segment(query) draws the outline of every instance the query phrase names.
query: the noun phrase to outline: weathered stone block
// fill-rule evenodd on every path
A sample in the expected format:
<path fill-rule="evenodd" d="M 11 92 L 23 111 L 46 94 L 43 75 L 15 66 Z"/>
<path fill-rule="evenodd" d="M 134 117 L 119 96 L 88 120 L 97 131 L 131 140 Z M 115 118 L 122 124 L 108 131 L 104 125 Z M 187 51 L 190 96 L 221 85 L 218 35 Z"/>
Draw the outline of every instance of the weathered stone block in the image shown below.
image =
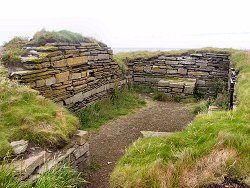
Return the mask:
<path fill-rule="evenodd" d="M 161 79 L 162 78 L 152 77 L 145 77 L 145 81 L 148 82 L 156 83 L 160 81 Z"/>
<path fill-rule="evenodd" d="M 84 98 L 87 98 L 91 96 L 92 94 L 92 92 L 90 91 L 86 92 L 83 93 Z"/>
<path fill-rule="evenodd" d="M 163 79 L 158 82 L 158 86 L 165 87 L 170 85 L 170 81 L 169 80 L 165 80 Z"/>
<path fill-rule="evenodd" d="M 180 88 L 184 88 L 184 82 L 182 81 L 171 81 L 170 83 L 170 87 Z"/>
<path fill-rule="evenodd" d="M 61 56 L 51 57 L 51 62 L 60 60 L 64 58 L 64 56 L 62 54 Z"/>
<path fill-rule="evenodd" d="M 207 72 L 194 72 L 190 71 L 192 72 L 188 72 L 188 75 L 193 76 L 207 76 L 210 74 Z"/>
<path fill-rule="evenodd" d="M 87 71 L 85 71 L 81 73 L 82 78 L 83 77 L 87 77 Z"/>
<path fill-rule="evenodd" d="M 150 66 L 146 66 L 143 68 L 144 72 L 149 73 L 151 72 L 151 67 Z"/>
<path fill-rule="evenodd" d="M 172 88 L 172 91 L 178 93 L 182 93 L 183 91 L 183 89 L 181 88 Z"/>
<path fill-rule="evenodd" d="M 74 134 L 74 139 L 75 139 L 77 144 L 80 145 L 82 145 L 86 143 L 88 135 L 88 132 L 86 131 L 80 130 L 79 129 L 75 135 Z"/>
<path fill-rule="evenodd" d="M 49 86 L 56 83 L 56 78 L 54 77 L 49 77 L 51 78 L 47 78 L 45 81 L 46 85 Z"/>
<path fill-rule="evenodd" d="M 70 79 L 80 79 L 82 75 L 82 73 L 73 73 L 70 75 Z"/>
<path fill-rule="evenodd" d="M 47 154 L 44 150 L 36 155 L 21 161 L 14 163 L 15 171 L 20 174 L 22 174 L 21 180 L 22 179 L 24 179 L 31 175 L 32 172 L 39 166 L 44 163 L 44 161 L 48 158 L 49 154 Z"/>
<path fill-rule="evenodd" d="M 66 105 L 73 103 L 73 99 L 74 98 L 70 97 L 64 100 L 64 101 Z"/>
<path fill-rule="evenodd" d="M 78 65 L 85 64 L 89 61 L 88 60 L 87 56 L 80 56 L 82 57 L 68 58 L 67 61 L 67 65 L 70 66 L 74 66 Z"/>
<path fill-rule="evenodd" d="M 178 71 L 178 73 L 182 75 L 186 75 L 187 73 L 187 69 L 181 68 L 179 68 Z"/>
<path fill-rule="evenodd" d="M 204 86 L 206 85 L 206 81 L 204 80 L 197 80 L 197 85 Z"/>
<path fill-rule="evenodd" d="M 137 82 L 144 82 L 145 80 L 145 78 L 143 77 L 134 77 L 134 81 Z"/>
<path fill-rule="evenodd" d="M 170 74 L 176 74 L 177 72 L 177 70 L 169 70 L 171 69 L 167 70 L 167 73 Z"/>
<path fill-rule="evenodd" d="M 138 72 L 143 72 L 144 71 L 144 67 L 142 66 L 136 66 L 135 65 L 134 70 Z"/>
<path fill-rule="evenodd" d="M 108 59 L 110 58 L 109 54 L 98 54 L 97 57 L 99 60 L 103 60 Z"/>
<path fill-rule="evenodd" d="M 65 59 L 57 61 L 56 61 L 51 64 L 55 67 L 59 67 L 57 68 L 62 67 L 66 67 L 67 63 Z"/>
<path fill-rule="evenodd" d="M 72 102 L 74 103 L 83 101 L 84 97 L 82 92 L 81 92 L 77 94 L 72 97 Z"/>
<path fill-rule="evenodd" d="M 184 91 L 185 94 L 193 94 L 194 92 L 194 90 L 195 86 L 185 86 Z"/>
<path fill-rule="evenodd" d="M 87 88 L 87 84 L 83 84 L 83 85 L 76 86 L 72 89 L 75 91 L 80 91 L 84 89 L 86 86 Z"/>
<path fill-rule="evenodd" d="M 76 149 L 73 153 L 76 159 L 77 159 L 82 156 L 87 152 L 89 151 L 89 144 L 87 143 L 83 144 L 85 145 L 80 146 L 77 148 Z"/>
<path fill-rule="evenodd" d="M 37 80 L 36 83 L 36 87 L 41 87 L 45 85 L 46 83 L 47 82 L 43 79 L 39 80 Z"/>
<path fill-rule="evenodd" d="M 56 81 L 56 83 L 64 82 L 68 80 L 69 80 L 69 71 L 65 71 L 67 72 L 63 72 L 55 75 Z"/>
<path fill-rule="evenodd" d="M 70 156 L 71 152 L 72 154 L 75 149 L 76 148 L 69 148 L 68 150 L 59 157 L 58 158 L 54 158 L 50 160 L 40 167 L 37 172 L 38 174 L 42 174 L 50 170 L 55 166 L 59 164 L 59 163 L 65 161 L 63 160 L 67 160 L 65 159 Z"/>
<path fill-rule="evenodd" d="M 22 140 L 18 141 L 15 141 L 10 143 L 11 146 L 14 154 L 17 155 L 25 152 L 28 146 L 28 141 Z"/>
<path fill-rule="evenodd" d="M 173 132 L 160 132 L 146 131 L 140 131 L 143 137 L 149 137 L 153 136 L 157 137 L 168 136 L 173 134 Z"/>

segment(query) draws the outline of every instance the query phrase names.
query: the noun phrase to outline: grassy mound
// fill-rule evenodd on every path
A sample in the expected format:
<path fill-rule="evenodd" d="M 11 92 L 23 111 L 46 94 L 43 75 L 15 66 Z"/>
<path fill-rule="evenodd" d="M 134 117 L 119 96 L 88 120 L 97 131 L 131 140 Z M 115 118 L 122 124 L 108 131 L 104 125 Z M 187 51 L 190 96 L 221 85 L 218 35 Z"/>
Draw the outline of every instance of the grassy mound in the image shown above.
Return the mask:
<path fill-rule="evenodd" d="M 28 40 L 28 39 L 20 37 L 15 37 L 7 43 L 5 43 L 4 47 L 4 51 L 2 55 L 1 57 L 0 55 L 0 60 L 6 63 L 14 64 L 18 63 L 22 62 L 21 61 L 20 57 L 26 55 L 27 53 L 27 51 L 22 48 L 27 44 Z"/>
<path fill-rule="evenodd" d="M 33 90 L 26 86 L 21 85 L 13 81 L 11 81 L 0 75 L 0 130 L 0 157 L 5 156 L 10 150 L 10 142 L 14 140 L 23 139 L 28 140 L 37 144 L 42 145 L 49 145 L 54 146 L 59 145 L 65 143 L 74 132 L 75 132 L 79 125 L 78 119 L 69 112 L 64 108 L 57 105 L 51 101 L 39 95 L 37 91 Z M 4 74 L 4 71 L 0 71 L 1 74 Z M 4 68 L 0 68 L 2 70 Z"/>
<path fill-rule="evenodd" d="M 124 89 L 115 89 L 111 97 L 109 97 L 100 101 L 96 102 L 95 104 L 88 107 L 80 112 L 79 112 L 78 116 L 81 122 L 81 128 L 84 129 L 94 129 L 99 127 L 110 120 L 114 119 L 122 115 L 125 115 L 137 108 L 141 107 L 145 105 L 145 103 L 144 99 L 137 94 L 134 90 L 130 88 L 131 89 L 122 88 Z"/>
<path fill-rule="evenodd" d="M 43 30 L 36 32 L 31 40 L 28 44 L 29 45 L 38 46 L 42 46 L 46 44 L 47 43 L 63 42 L 68 43 L 79 43 L 88 42 L 86 43 L 92 42 L 96 42 L 96 40 L 91 38 L 88 38 L 83 36 L 79 33 L 72 32 L 67 30 L 55 31 L 46 31 L 45 29 L 41 29 Z"/>
<path fill-rule="evenodd" d="M 101 46 L 105 46 L 106 45 L 102 43 L 93 38 L 89 37 L 85 37 L 78 33 L 72 32 L 67 30 L 55 31 L 48 31 L 44 29 L 42 29 L 42 30 L 35 33 L 31 40 L 28 40 L 28 38 L 20 37 L 15 37 L 11 40 L 8 42 L 4 44 L 4 51 L 0 60 L 6 64 L 10 64 L 21 63 L 21 56 L 25 56 L 29 52 L 22 47 L 29 46 L 34 46 L 38 47 L 43 46 L 48 43 L 69 43 L 73 44 L 86 43 L 97 43 Z M 44 49 L 49 49 L 49 47 L 44 47 Z"/>
<path fill-rule="evenodd" d="M 250 120 L 250 82 L 249 78 L 250 74 L 250 51 L 236 51 L 230 50 L 231 54 L 231 61 L 240 72 L 237 85 L 237 95 L 240 105 L 234 111 L 226 111 L 216 112 L 210 115 L 206 114 L 200 114 L 194 120 L 184 131 L 165 137 L 157 138 L 157 137 L 138 139 L 128 150 L 118 163 L 113 172 L 110 179 L 112 187 L 169 187 L 197 187 L 213 183 L 221 183 L 226 177 L 235 178 L 244 182 L 250 185 L 250 128 L 249 124 Z"/>

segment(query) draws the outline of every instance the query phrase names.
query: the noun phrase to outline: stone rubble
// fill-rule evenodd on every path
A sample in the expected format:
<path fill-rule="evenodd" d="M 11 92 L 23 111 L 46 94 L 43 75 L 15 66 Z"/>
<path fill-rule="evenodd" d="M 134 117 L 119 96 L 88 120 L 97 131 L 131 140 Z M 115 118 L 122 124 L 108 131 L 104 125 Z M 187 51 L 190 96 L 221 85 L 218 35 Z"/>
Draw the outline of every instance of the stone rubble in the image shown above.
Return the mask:
<path fill-rule="evenodd" d="M 162 132 L 148 131 L 140 131 L 143 137 L 147 137 L 156 136 L 156 137 L 167 136 L 173 134 L 173 132 Z"/>
<path fill-rule="evenodd" d="M 30 181 L 35 181 L 42 174 L 61 164 L 69 164 L 73 167 L 78 168 L 76 169 L 82 170 L 90 165 L 90 160 L 89 145 L 87 141 L 88 134 L 87 131 L 78 130 L 76 134 L 73 137 L 72 141 L 66 146 L 62 149 L 56 152 L 49 153 L 46 151 L 41 151 L 37 153 L 33 153 L 26 158 L 14 162 L 13 165 L 16 172 L 20 176 L 22 180 L 27 179 Z"/>
<path fill-rule="evenodd" d="M 12 148 L 13 153 L 16 155 L 18 155 L 24 153 L 27 149 L 28 145 L 28 141 L 22 140 L 18 140 L 20 141 L 14 141 L 10 143 L 10 144 Z"/>

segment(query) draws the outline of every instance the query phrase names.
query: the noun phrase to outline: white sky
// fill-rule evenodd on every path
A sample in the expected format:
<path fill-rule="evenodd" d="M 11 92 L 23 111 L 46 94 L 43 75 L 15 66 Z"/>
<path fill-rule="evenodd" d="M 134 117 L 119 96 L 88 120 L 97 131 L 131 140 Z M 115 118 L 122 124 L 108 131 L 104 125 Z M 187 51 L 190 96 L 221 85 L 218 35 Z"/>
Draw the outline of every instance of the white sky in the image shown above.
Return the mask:
<path fill-rule="evenodd" d="M 35 32 L 44 28 L 48 30 L 60 30 L 65 29 L 81 33 L 86 36 L 92 36 L 100 40 L 114 48 L 116 47 L 167 48 L 190 48 L 211 46 L 218 47 L 250 48 L 250 0 L 1 0 L 0 5 L 0 45 L 15 36 L 27 36 L 32 37 Z"/>

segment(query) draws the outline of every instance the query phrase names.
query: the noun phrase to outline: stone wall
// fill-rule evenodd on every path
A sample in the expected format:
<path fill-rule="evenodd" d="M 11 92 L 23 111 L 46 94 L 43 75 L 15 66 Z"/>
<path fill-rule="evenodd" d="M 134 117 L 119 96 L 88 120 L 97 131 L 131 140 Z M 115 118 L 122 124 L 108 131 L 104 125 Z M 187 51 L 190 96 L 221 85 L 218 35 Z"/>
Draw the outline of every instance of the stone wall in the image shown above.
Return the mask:
<path fill-rule="evenodd" d="M 76 111 L 96 101 L 104 96 L 117 85 L 118 86 L 126 83 L 126 80 L 121 71 L 117 63 L 113 62 L 112 50 L 105 45 L 101 43 L 68 44 L 65 43 L 50 43 L 45 46 L 35 47 L 26 47 L 28 53 L 27 57 L 21 57 L 22 63 L 18 65 L 7 65 L 12 79 L 17 79 L 22 83 L 29 84 L 34 89 L 40 91 L 41 95 L 51 99 L 56 102 L 66 106 L 69 110 Z"/>
<path fill-rule="evenodd" d="M 132 59 L 128 60 L 128 66 L 133 78 L 134 84 L 157 87 L 164 90 L 165 89 L 166 93 L 169 93 L 173 95 L 184 96 L 189 95 L 193 93 L 192 88 L 189 87 L 187 93 L 184 93 L 185 89 L 185 82 L 189 82 L 190 79 L 194 81 L 195 79 L 195 86 L 196 92 L 206 96 L 211 96 L 215 95 L 218 82 L 223 81 L 225 88 L 227 88 L 228 84 L 229 64 L 230 66 L 229 54 L 224 52 L 216 53 L 201 52 L 193 54 L 187 53 L 180 55 L 172 55 L 161 53 L 163 54 L 148 58 L 140 58 Z M 180 84 L 177 80 L 171 85 L 174 87 L 170 87 L 169 81 L 181 78 Z M 163 83 L 167 83 L 164 85 Z"/>
<path fill-rule="evenodd" d="M 63 148 L 55 151 L 45 150 L 39 147 L 30 147 L 29 146 L 27 150 L 28 142 L 26 141 L 20 141 L 12 142 L 13 150 L 16 151 L 20 151 L 17 153 L 19 155 L 18 160 L 14 160 L 11 165 L 14 167 L 15 171 L 19 176 L 23 180 L 35 181 L 44 173 L 59 165 L 67 164 L 71 166 L 77 170 L 81 171 L 90 165 L 90 160 L 89 145 L 87 141 L 87 132 L 85 131 L 79 130 L 74 136 L 69 144 Z"/>

